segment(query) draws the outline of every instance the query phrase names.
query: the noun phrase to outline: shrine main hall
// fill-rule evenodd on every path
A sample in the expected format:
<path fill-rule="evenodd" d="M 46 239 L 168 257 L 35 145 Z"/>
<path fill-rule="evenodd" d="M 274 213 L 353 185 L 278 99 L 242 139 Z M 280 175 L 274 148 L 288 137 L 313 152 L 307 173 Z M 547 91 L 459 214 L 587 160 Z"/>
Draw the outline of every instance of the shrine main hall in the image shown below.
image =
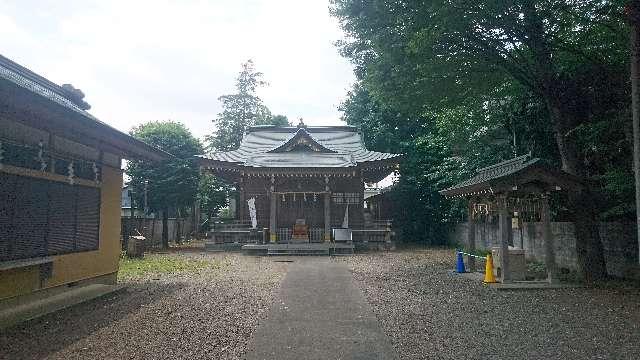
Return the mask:
<path fill-rule="evenodd" d="M 332 228 L 364 229 L 376 220 L 366 216 L 363 200 L 365 183 L 377 183 L 396 169 L 401 155 L 367 150 L 360 135 L 354 126 L 306 126 L 302 122 L 296 127 L 255 126 L 247 129 L 237 150 L 215 153 L 199 157 L 201 169 L 235 185 L 238 196 L 236 219 L 240 222 L 251 222 L 249 203 L 255 204 L 256 229 L 267 229 L 265 236 L 272 242 L 289 242 L 295 239 L 311 242 L 331 241 Z"/>

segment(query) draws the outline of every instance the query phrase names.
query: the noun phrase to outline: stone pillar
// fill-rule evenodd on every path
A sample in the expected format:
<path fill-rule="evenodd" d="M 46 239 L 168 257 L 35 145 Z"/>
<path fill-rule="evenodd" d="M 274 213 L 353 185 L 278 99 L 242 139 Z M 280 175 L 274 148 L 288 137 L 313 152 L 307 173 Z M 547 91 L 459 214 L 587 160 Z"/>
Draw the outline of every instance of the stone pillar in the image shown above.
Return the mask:
<path fill-rule="evenodd" d="M 541 219 L 543 230 L 543 236 L 545 255 L 545 265 L 547 269 L 548 281 L 552 283 L 557 281 L 557 269 L 554 250 L 554 240 L 551 228 L 551 218 L 550 213 L 549 198 L 548 194 L 543 194 L 541 201 Z"/>
<path fill-rule="evenodd" d="M 468 236 L 467 241 L 468 251 L 472 253 L 476 250 L 475 241 L 476 225 L 474 215 L 474 205 L 475 199 L 471 198 L 468 202 Z M 476 271 L 475 258 L 469 255 L 468 259 L 468 263 L 469 271 L 473 273 Z"/>
<path fill-rule="evenodd" d="M 501 278 L 502 283 L 506 283 L 511 281 L 509 275 L 509 255 L 508 246 L 510 234 L 512 231 L 511 221 L 507 207 L 507 195 L 499 195 L 497 198 L 497 202 L 499 214 L 499 236 L 501 252 L 500 260 Z"/>

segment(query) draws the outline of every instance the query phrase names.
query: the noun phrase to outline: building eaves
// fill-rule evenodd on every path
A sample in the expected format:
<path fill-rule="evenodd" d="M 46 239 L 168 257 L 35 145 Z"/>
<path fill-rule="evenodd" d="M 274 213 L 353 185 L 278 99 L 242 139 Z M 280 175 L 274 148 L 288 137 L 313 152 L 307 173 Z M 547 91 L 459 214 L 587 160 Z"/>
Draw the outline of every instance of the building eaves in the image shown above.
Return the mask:
<path fill-rule="evenodd" d="M 92 124 L 95 129 L 95 133 L 104 138 L 110 136 L 122 143 L 126 144 L 123 152 L 135 157 L 146 158 L 152 160 L 159 160 L 174 157 L 172 155 L 149 145 L 124 133 L 101 121 L 77 105 L 65 96 L 65 92 L 61 87 L 45 78 L 1 55 L 0 56 L 0 80 L 4 80 L 41 98 L 48 102 L 78 116 L 88 124 Z M 73 120 L 70 116 L 68 121 Z"/>

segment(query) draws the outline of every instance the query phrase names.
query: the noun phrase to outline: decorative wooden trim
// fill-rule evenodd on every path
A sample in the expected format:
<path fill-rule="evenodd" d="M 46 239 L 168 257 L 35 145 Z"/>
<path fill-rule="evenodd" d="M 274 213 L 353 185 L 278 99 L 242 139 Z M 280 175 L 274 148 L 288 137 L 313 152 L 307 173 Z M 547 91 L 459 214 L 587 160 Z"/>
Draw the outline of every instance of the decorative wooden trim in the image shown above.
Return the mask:
<path fill-rule="evenodd" d="M 41 257 L 24 259 L 7 261 L 3 262 L 0 262 L 0 271 L 26 267 L 49 263 L 53 262 L 53 257 L 47 256 L 45 257 Z"/>
<path fill-rule="evenodd" d="M 68 176 L 36 170 L 24 168 L 17 167 L 5 164 L 4 163 L 1 169 L 0 167 L 0 172 L 2 172 L 14 175 L 30 177 L 34 178 L 65 183 L 69 184 L 69 180 Z M 73 180 L 74 185 L 78 185 L 96 188 L 100 188 L 101 182 L 96 183 L 95 181 L 88 180 L 76 177 Z"/>

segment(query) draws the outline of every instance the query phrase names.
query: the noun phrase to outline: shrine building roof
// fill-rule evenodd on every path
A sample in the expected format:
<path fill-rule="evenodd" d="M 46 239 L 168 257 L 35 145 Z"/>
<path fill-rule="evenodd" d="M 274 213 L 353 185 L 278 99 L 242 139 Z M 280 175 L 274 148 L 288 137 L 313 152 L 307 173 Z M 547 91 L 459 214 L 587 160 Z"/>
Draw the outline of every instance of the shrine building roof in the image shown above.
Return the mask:
<path fill-rule="evenodd" d="M 386 153 L 367 150 L 360 135 L 355 127 L 347 126 L 308 126 L 293 127 L 257 126 L 247 130 L 237 150 L 222 152 L 215 152 L 209 155 L 200 155 L 201 161 L 207 165 L 218 164 L 226 164 L 254 168 L 343 168 L 384 162 L 396 163 L 401 154 Z"/>

